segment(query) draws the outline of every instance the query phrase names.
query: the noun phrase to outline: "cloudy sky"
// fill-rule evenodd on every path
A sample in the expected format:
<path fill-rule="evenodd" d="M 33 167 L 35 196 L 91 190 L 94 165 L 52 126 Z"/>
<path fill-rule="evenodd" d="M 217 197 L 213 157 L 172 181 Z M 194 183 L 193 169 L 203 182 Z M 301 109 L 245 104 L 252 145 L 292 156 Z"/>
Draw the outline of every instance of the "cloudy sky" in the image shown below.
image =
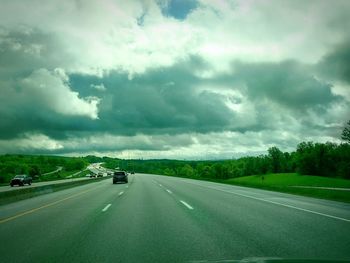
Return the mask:
<path fill-rule="evenodd" d="M 171 158 L 184 159 L 229 158 L 252 154 L 264 153 L 268 147 L 276 146 L 285 151 L 292 151 L 300 141 L 338 142 L 343 127 L 350 117 L 350 0 L 307 0 L 273 1 L 265 0 L 97 0 L 93 1 L 31 0 L 0 0 L 0 153 L 56 154 L 73 155 L 95 154 L 126 158 Z"/>

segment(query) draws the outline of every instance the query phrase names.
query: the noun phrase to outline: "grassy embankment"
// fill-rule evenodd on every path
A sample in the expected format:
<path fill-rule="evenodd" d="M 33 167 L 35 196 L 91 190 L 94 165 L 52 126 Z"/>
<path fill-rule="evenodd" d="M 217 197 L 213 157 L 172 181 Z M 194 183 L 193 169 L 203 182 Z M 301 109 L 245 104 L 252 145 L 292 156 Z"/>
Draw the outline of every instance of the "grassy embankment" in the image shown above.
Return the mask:
<path fill-rule="evenodd" d="M 90 173 L 90 171 L 88 170 L 81 170 L 65 171 L 63 170 L 52 174 L 46 175 L 41 176 L 39 180 L 37 180 L 38 182 L 41 181 L 48 181 L 64 179 L 75 178 L 85 177 L 86 175 Z"/>
<path fill-rule="evenodd" d="M 220 180 L 220 182 L 230 184 L 258 188 L 301 195 L 313 197 L 338 201 L 349 202 L 350 204 L 350 191 L 331 189 L 323 189 L 311 188 L 314 187 L 337 188 L 350 188 L 350 180 L 315 176 L 300 175 L 295 173 L 277 174 L 255 175 L 224 180 Z"/>

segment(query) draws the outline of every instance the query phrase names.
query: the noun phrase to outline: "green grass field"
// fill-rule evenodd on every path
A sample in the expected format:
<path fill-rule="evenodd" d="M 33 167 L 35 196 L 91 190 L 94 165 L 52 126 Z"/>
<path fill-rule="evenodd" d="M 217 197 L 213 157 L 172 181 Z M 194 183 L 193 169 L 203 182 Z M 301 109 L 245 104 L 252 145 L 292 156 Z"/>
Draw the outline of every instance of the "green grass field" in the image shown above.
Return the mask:
<path fill-rule="evenodd" d="M 262 185 L 277 186 L 303 186 L 324 187 L 333 187 L 346 188 L 350 188 L 350 180 L 341 179 L 325 177 L 315 176 L 300 175 L 295 173 L 283 173 L 279 174 L 255 175 L 236 178 L 227 180 L 230 182 L 253 184 L 258 186 Z M 264 180 L 261 178 L 264 177 Z"/>
<path fill-rule="evenodd" d="M 315 176 L 300 175 L 295 173 L 287 173 L 285 174 L 273 174 L 248 176 L 225 180 L 224 183 L 246 186 L 265 189 L 296 194 L 332 200 L 346 202 L 350 202 L 350 191 L 344 191 L 328 189 L 300 188 L 294 186 L 315 187 L 344 188 L 350 188 L 350 180 Z"/>

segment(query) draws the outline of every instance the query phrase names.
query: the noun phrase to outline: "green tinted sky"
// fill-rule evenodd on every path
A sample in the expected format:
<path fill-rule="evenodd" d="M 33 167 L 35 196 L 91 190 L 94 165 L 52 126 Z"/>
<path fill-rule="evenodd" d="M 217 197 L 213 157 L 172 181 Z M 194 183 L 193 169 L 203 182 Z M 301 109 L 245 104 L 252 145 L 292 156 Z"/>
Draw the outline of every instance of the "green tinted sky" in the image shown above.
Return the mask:
<path fill-rule="evenodd" d="M 78 1 L 17 1 L 0 1 L 0 153 L 44 153 L 77 155 L 94 154 L 140 158 L 222 158 L 261 153 L 271 146 L 277 146 L 285 151 L 293 150 L 298 143 L 306 140 L 339 142 L 341 130 L 350 116 L 350 1 L 248 1 L 210 0 Z"/>

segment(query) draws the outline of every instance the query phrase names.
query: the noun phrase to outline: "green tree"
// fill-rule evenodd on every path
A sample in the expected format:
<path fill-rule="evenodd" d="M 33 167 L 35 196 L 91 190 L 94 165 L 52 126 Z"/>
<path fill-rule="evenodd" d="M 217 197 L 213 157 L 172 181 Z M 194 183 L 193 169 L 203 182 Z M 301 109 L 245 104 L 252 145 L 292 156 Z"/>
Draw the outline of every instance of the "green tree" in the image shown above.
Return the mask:
<path fill-rule="evenodd" d="M 259 155 L 261 156 L 256 157 L 256 174 L 265 174 L 269 171 L 270 165 L 270 161 L 268 157 L 269 156 L 263 155 Z"/>
<path fill-rule="evenodd" d="M 348 143 L 350 143 L 350 120 L 349 120 L 346 127 L 344 129 L 341 136 L 341 139 L 347 142 Z"/>
<path fill-rule="evenodd" d="M 216 163 L 211 167 L 212 173 L 214 178 L 222 179 L 226 179 L 227 177 L 228 172 L 224 165 L 221 163 Z"/>
<path fill-rule="evenodd" d="M 192 177 L 194 175 L 194 171 L 192 167 L 188 164 L 186 164 L 181 168 L 180 173 L 182 175 L 188 177 Z"/>
<path fill-rule="evenodd" d="M 268 156 L 270 160 L 271 166 L 271 170 L 273 173 L 277 173 L 282 172 L 284 167 L 283 166 L 285 162 L 285 160 L 283 152 L 276 147 L 272 147 L 268 149 Z"/>
<path fill-rule="evenodd" d="M 314 143 L 312 142 L 303 142 L 297 145 L 297 169 L 298 173 L 303 174 L 313 175 L 317 174 L 315 172 L 314 165 L 313 163 L 315 159 L 314 154 Z"/>
<path fill-rule="evenodd" d="M 75 159 L 71 158 L 73 159 L 67 159 L 65 164 L 64 166 L 66 171 L 82 170 L 87 164 L 83 159 L 73 158 Z"/>
<path fill-rule="evenodd" d="M 174 176 L 175 175 L 175 171 L 174 170 L 170 168 L 165 168 L 167 169 L 163 169 L 165 170 L 163 171 L 165 175 Z"/>
<path fill-rule="evenodd" d="M 37 175 L 40 175 L 41 174 L 40 169 L 38 165 L 33 165 L 29 167 L 29 175 L 33 177 Z"/>
<path fill-rule="evenodd" d="M 199 176 L 204 178 L 208 178 L 212 175 L 210 173 L 211 171 L 211 170 L 209 165 L 205 163 L 202 163 L 197 166 L 197 171 Z"/>

